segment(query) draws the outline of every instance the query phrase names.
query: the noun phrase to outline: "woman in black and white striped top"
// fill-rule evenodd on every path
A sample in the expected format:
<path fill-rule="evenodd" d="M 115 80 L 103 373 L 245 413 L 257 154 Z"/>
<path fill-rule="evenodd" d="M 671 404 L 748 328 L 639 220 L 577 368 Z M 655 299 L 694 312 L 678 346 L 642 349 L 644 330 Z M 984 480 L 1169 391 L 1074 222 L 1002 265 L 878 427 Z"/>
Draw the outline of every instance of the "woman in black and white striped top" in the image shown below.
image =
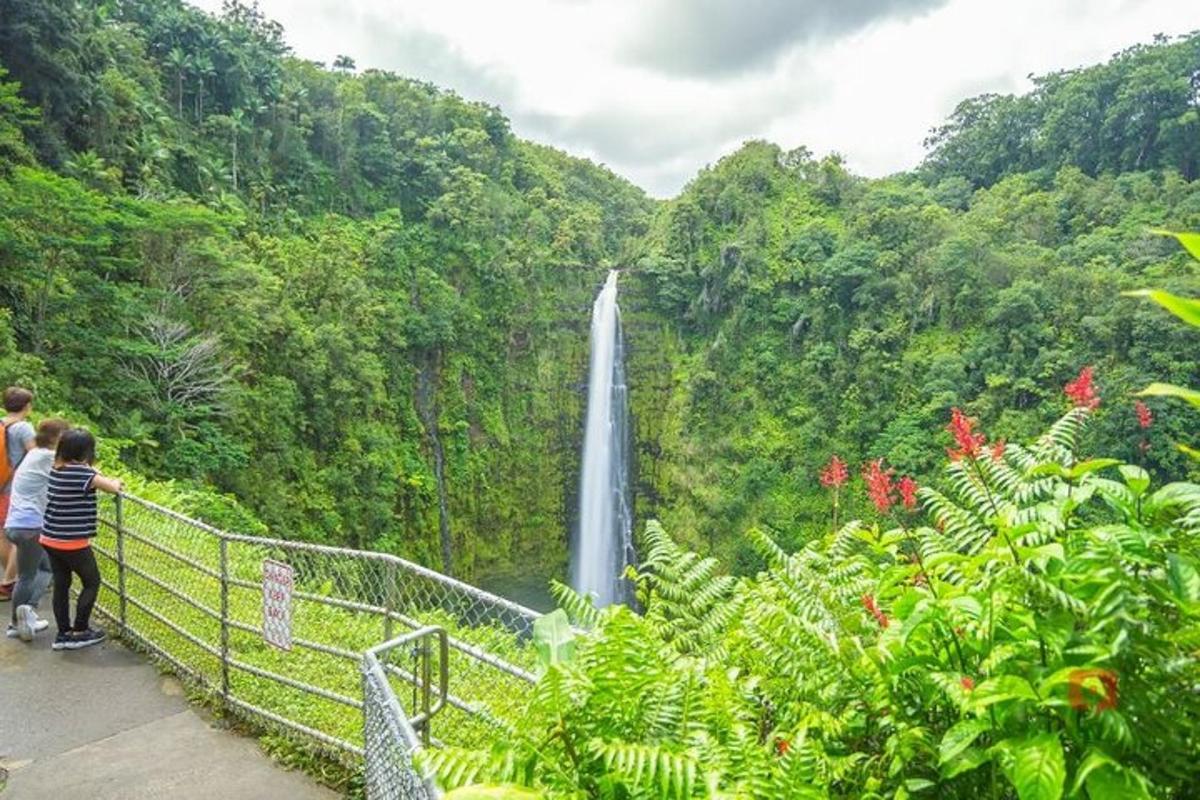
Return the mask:
<path fill-rule="evenodd" d="M 100 587 L 100 573 L 89 542 L 96 534 L 97 520 L 96 489 L 118 494 L 122 489 L 121 481 L 102 476 L 92 465 L 95 457 L 95 439 L 87 429 L 75 428 L 65 432 L 59 440 L 54 465 L 51 469 L 41 542 L 49 558 L 54 578 L 53 607 L 58 629 L 52 649 L 77 649 L 99 643 L 105 639 L 104 631 L 90 628 L 90 616 Z M 71 623 L 69 597 L 72 575 L 79 575 L 82 585 L 76 608 L 75 622 Z"/>

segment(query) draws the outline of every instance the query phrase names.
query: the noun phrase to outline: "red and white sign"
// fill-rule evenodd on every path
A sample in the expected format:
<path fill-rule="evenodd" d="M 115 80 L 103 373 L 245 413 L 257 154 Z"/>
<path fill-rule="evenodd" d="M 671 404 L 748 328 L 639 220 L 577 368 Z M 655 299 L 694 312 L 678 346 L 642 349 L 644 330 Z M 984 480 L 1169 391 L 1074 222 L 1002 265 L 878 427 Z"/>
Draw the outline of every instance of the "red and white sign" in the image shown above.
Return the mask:
<path fill-rule="evenodd" d="M 263 637 L 266 642 L 284 650 L 291 650 L 292 644 L 291 625 L 292 594 L 294 583 L 294 569 L 288 564 L 267 559 L 263 563 Z"/>

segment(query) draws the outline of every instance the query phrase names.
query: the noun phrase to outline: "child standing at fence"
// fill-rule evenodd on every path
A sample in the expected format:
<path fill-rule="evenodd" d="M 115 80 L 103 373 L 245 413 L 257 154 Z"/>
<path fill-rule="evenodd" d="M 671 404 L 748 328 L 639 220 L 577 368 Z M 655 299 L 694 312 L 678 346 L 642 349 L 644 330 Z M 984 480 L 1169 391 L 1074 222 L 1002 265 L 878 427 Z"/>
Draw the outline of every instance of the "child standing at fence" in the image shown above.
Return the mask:
<path fill-rule="evenodd" d="M 33 392 L 20 387 L 10 386 L 3 393 L 4 416 L 0 421 L 0 508 L 0 527 L 4 526 L 9 507 L 13 473 L 29 450 L 34 446 L 34 429 L 27 419 L 32 410 Z M 17 574 L 17 566 L 14 547 L 0 534 L 0 572 L 4 572 L 0 584 L 0 600 L 8 600 L 14 591 Z"/>
<path fill-rule="evenodd" d="M 50 581 L 50 567 L 48 557 L 40 543 L 50 475 L 58 442 L 70 424 L 61 419 L 46 419 L 38 425 L 34 441 L 35 447 L 29 451 L 14 474 L 11 485 L 11 503 L 3 535 L 16 548 L 17 579 L 12 598 L 11 622 L 6 633 L 10 637 L 18 637 L 27 642 L 37 633 L 48 627 L 48 622 L 37 617 L 36 608 Z"/>
<path fill-rule="evenodd" d="M 95 459 L 95 439 L 87 429 L 74 428 L 65 432 L 59 440 L 54 464 L 50 473 L 43 533 L 40 540 L 49 558 L 54 578 L 53 608 L 58 630 L 52 649 L 78 649 L 100 643 L 106 636 L 105 631 L 90 628 L 90 617 L 100 586 L 100 573 L 89 541 L 96 535 L 97 521 L 96 489 L 117 494 L 123 489 L 120 481 L 102 476 L 92 465 Z M 82 584 L 77 603 L 74 625 L 71 620 L 69 592 L 73 575 L 78 575 Z"/>

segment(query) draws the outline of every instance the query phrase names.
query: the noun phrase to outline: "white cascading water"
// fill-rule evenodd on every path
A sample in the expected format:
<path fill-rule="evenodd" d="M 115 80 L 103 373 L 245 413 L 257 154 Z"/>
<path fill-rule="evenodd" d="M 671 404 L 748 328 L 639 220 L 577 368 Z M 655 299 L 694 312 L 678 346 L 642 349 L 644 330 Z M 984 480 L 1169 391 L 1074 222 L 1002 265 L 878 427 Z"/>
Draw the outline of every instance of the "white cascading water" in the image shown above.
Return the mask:
<path fill-rule="evenodd" d="M 627 392 L 624 367 L 624 350 L 617 296 L 618 271 L 612 270 L 594 303 L 591 328 L 587 410 L 580 486 L 579 517 L 572 554 L 572 586 L 580 593 L 593 595 L 598 606 L 624 601 L 627 595 L 622 574 L 632 555 L 632 518 L 630 513 Z"/>

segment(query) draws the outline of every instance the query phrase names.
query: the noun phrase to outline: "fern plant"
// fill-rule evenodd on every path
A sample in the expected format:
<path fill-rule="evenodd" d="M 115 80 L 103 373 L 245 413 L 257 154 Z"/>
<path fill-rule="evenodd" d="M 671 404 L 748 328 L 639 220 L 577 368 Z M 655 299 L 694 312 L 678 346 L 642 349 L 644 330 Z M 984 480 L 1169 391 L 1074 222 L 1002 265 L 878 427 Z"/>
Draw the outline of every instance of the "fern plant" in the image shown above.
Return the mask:
<path fill-rule="evenodd" d="M 682 549 L 656 522 L 648 523 L 642 540 L 643 564 L 634 577 L 641 614 L 621 606 L 599 609 L 561 585 L 555 595 L 575 624 L 572 656 L 548 662 L 523 717 L 512 721 L 513 735 L 486 752 L 434 751 L 423 764 L 446 789 L 490 784 L 549 798 L 1019 798 L 1023 800 L 1191 797 L 1199 783 L 1197 722 L 1200 718 L 1200 487 L 1180 482 L 1153 489 L 1143 469 L 1110 459 L 1080 459 L 1077 442 L 1092 412 L 1086 404 L 1072 409 L 1034 444 L 981 449 L 976 439 L 946 467 L 944 485 L 917 492 L 924 513 L 883 514 L 875 525 L 854 521 L 790 554 L 759 530 L 746 534 L 768 566 L 752 579 L 725 576 L 716 561 Z"/>

